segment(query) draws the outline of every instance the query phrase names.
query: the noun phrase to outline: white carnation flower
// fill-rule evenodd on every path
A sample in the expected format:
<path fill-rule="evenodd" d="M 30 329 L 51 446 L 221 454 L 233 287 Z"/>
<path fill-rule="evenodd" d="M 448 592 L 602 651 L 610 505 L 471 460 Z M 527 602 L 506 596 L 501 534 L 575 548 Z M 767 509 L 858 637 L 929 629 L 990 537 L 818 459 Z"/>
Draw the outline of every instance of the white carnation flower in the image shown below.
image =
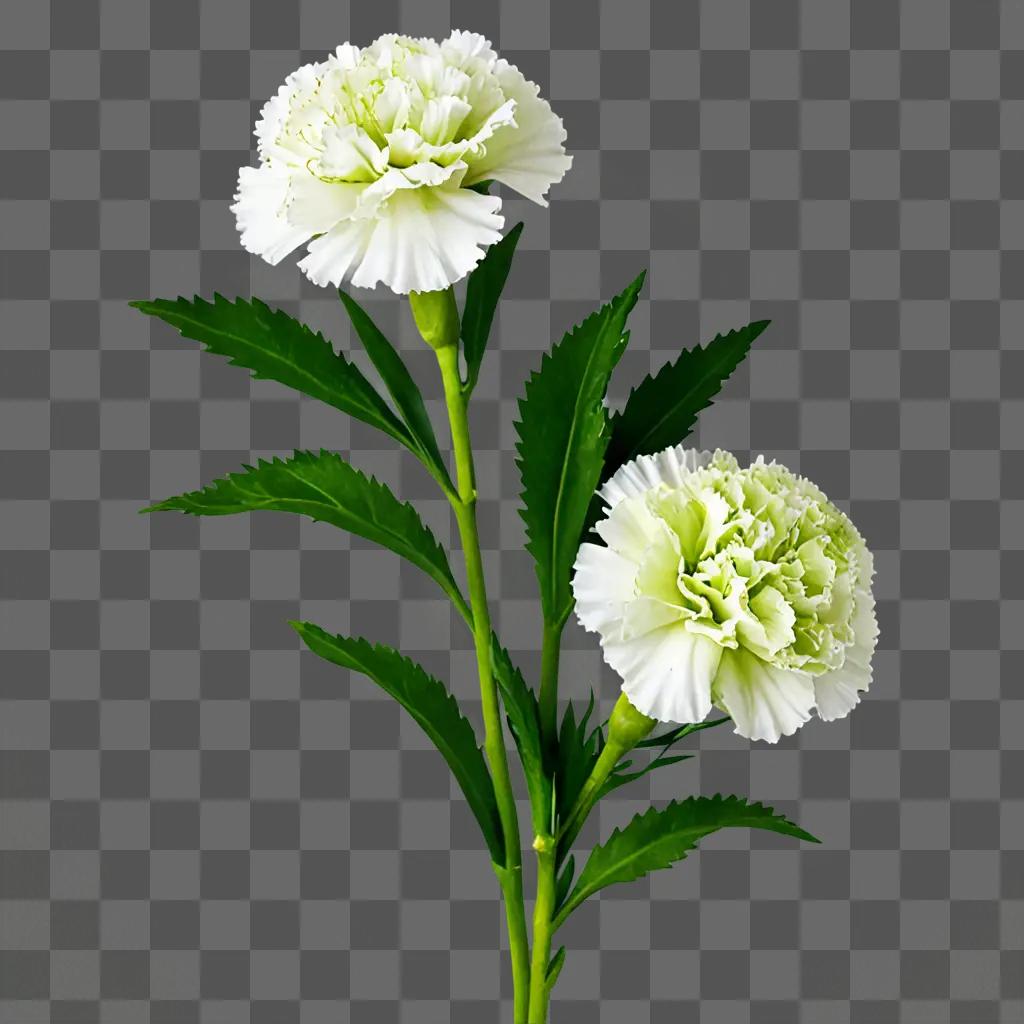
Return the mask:
<path fill-rule="evenodd" d="M 584 543 L 579 550 L 573 583 L 577 614 L 584 627 L 599 634 L 606 661 L 621 675 L 624 694 L 641 713 L 662 721 L 701 722 L 715 705 L 730 715 L 739 735 L 772 742 L 791 734 L 815 712 L 825 721 L 844 717 L 871 683 L 871 661 L 878 635 L 872 590 L 873 556 L 851 521 L 813 483 L 761 458 L 742 470 L 729 452 L 698 452 L 678 446 L 625 464 L 600 490 L 608 512 L 595 528 L 604 544 Z"/>
<path fill-rule="evenodd" d="M 323 62 L 306 65 L 293 72 L 264 108 L 256 129 L 260 165 L 241 169 L 233 209 L 244 248 L 274 264 L 307 241 L 308 253 L 299 265 L 315 284 L 339 286 L 344 279 L 369 289 L 381 282 L 397 293 L 440 291 L 465 276 L 501 234 L 501 200 L 469 187 L 495 179 L 543 206 L 547 189 L 562 178 L 572 162 L 564 150 L 565 132 L 561 121 L 517 68 L 497 56 L 486 39 L 474 33 L 455 31 L 444 42 L 385 34 L 364 50 L 345 43 Z"/>

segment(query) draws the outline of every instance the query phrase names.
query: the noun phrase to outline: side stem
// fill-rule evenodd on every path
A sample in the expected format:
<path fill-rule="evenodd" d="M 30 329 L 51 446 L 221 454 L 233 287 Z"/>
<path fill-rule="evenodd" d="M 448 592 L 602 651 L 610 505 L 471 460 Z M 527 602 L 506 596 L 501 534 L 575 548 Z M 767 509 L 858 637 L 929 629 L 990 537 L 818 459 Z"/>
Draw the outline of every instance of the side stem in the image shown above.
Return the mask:
<path fill-rule="evenodd" d="M 465 397 L 462 393 L 457 344 L 448 344 L 436 349 L 447 405 L 457 472 L 458 501 L 452 502 L 458 524 L 465 558 L 485 730 L 485 751 L 492 775 L 505 842 L 505 862 L 497 872 L 505 902 L 515 995 L 514 1024 L 526 1024 L 530 974 L 529 949 L 523 893 L 521 844 L 517 811 L 510 778 L 497 692 L 491 665 L 491 627 L 477 523 L 475 476 Z"/>
<path fill-rule="evenodd" d="M 603 748 L 570 813 L 560 829 L 558 838 L 563 849 L 567 849 L 575 839 L 597 801 L 600 791 L 626 750 L 619 744 L 609 741 Z"/>
<path fill-rule="evenodd" d="M 656 724 L 656 720 L 639 712 L 631 703 L 625 693 L 621 693 L 609 719 L 607 741 L 565 821 L 560 827 L 558 838 L 562 850 L 566 850 L 572 843 L 600 795 L 602 789 L 621 758 L 649 734 Z"/>

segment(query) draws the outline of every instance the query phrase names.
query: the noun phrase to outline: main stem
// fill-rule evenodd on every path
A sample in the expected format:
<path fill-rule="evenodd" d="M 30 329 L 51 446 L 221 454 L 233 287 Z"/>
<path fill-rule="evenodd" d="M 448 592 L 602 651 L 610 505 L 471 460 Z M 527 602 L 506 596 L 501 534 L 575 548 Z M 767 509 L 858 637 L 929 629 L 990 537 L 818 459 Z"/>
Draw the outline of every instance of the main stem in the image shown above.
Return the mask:
<path fill-rule="evenodd" d="M 541 729 L 546 754 L 550 755 L 555 751 L 557 743 L 557 718 L 558 680 L 561 636 L 565 623 L 546 623 L 543 630 L 539 703 L 539 710 Z"/>
<path fill-rule="evenodd" d="M 533 926 L 533 947 L 530 984 L 530 998 L 528 1024 L 542 1024 L 546 1023 L 551 989 L 547 976 L 550 961 L 556 898 L 558 841 L 555 835 L 542 835 L 535 838 L 534 847 L 537 853 L 537 887 Z M 557 748 L 557 709 L 559 664 L 562 623 L 545 623 L 542 648 L 539 705 L 540 723 L 546 758 L 553 764 L 553 756 Z"/>
<path fill-rule="evenodd" d="M 537 849 L 538 875 L 533 931 L 533 949 L 531 969 L 528 1024 L 546 1024 L 550 993 L 547 974 L 550 961 L 556 898 L 556 869 L 557 843 L 552 836 L 539 837 L 534 847 L 541 846 Z"/>
<path fill-rule="evenodd" d="M 523 893 L 521 847 L 517 809 L 511 784 L 496 687 L 491 667 L 491 627 L 477 523 L 475 475 L 465 397 L 462 392 L 456 343 L 435 348 L 447 405 L 457 472 L 458 501 L 453 503 L 464 553 L 471 608 L 485 731 L 485 751 L 492 775 L 505 844 L 505 862 L 498 874 L 504 896 L 510 947 L 514 988 L 514 1024 L 525 1024 L 530 980 L 529 948 Z"/>

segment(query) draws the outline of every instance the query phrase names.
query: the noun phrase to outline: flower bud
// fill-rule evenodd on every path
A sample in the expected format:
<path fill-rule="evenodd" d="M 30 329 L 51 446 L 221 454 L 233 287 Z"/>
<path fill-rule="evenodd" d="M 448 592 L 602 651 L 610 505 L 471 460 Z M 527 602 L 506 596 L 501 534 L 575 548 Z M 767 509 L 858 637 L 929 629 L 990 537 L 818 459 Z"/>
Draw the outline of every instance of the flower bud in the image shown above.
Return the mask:
<path fill-rule="evenodd" d="M 459 315 L 453 291 L 450 287 L 442 291 L 410 292 L 409 300 L 414 320 L 421 335 L 428 345 L 435 350 L 457 345 L 460 333 Z"/>
<path fill-rule="evenodd" d="M 620 750 L 624 753 L 632 749 L 651 732 L 657 720 L 644 715 L 631 704 L 625 693 L 621 693 L 611 714 L 608 729 L 608 745 Z"/>

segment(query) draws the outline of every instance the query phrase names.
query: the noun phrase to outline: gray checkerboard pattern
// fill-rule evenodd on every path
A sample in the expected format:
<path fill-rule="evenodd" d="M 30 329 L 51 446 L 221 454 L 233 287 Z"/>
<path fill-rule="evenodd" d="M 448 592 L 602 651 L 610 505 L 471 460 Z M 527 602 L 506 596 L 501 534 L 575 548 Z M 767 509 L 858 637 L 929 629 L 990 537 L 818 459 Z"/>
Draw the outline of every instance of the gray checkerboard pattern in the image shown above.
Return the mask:
<path fill-rule="evenodd" d="M 225 365 L 126 308 L 130 297 L 256 292 L 351 344 L 338 303 L 287 265 L 273 269 L 241 252 L 227 206 L 258 108 L 290 69 L 347 39 L 364 44 L 383 30 L 442 35 L 453 25 L 483 31 L 542 88 L 565 118 L 576 165 L 546 211 L 510 198 L 506 212 L 528 224 L 474 410 L 493 605 L 507 643 L 530 673 L 538 667 L 535 583 L 521 544 L 511 422 L 523 379 L 551 338 L 648 264 L 651 274 L 614 392 L 695 340 L 762 316 L 775 323 L 700 427 L 705 443 L 781 456 L 847 504 L 877 553 L 882 637 L 873 692 L 848 722 L 809 726 L 775 749 L 704 733 L 700 756 L 609 802 L 583 836 L 590 842 L 654 798 L 723 789 L 770 801 L 826 840 L 820 849 L 744 832 L 715 839 L 677 870 L 611 892 L 576 915 L 563 937 L 572 951 L 552 1010 L 555 1024 L 1010 1024 L 1024 1020 L 1024 515 L 1024 2 L 1013 0 L 328 0 L 2 0 L 0 13 L 0 527 L 0 1022 L 106 1024 L 487 1024 L 511 1019 L 495 883 L 466 809 L 422 735 L 369 686 L 302 655 L 284 620 L 299 616 L 397 645 L 447 678 L 475 715 L 470 639 L 427 583 L 392 557 L 326 528 L 270 515 L 207 521 L 136 515 L 141 504 L 195 485 L 257 455 L 320 444 L 338 448 L 417 502 L 443 541 L 454 533 L 425 473 L 368 429 Z M 607 709 L 616 690 L 589 637 L 568 632 L 563 690 L 579 699 L 597 684 Z M 398 303 L 381 293 L 369 308 L 400 339 L 440 421 L 439 384 Z"/>

